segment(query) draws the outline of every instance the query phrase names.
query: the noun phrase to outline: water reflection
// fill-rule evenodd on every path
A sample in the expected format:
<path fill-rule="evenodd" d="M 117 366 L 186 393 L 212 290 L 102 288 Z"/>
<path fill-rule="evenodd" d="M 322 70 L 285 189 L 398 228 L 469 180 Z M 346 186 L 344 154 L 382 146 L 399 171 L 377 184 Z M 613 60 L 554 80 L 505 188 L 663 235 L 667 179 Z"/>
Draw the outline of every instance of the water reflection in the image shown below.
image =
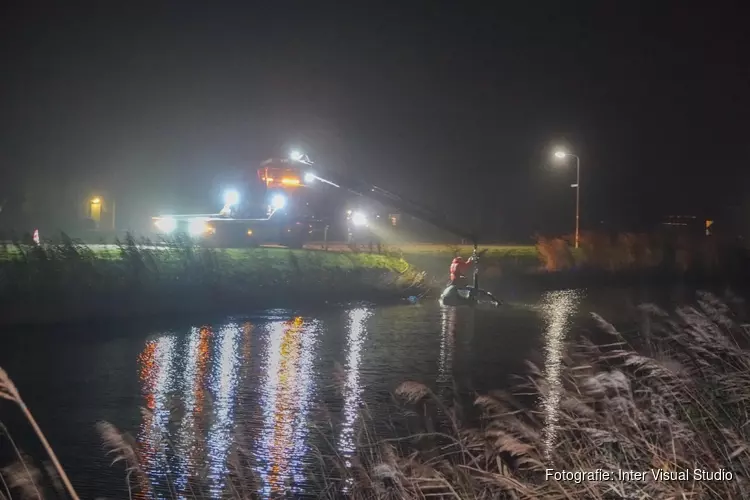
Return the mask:
<path fill-rule="evenodd" d="M 545 356 L 544 374 L 547 387 L 547 393 L 543 395 L 541 403 L 543 408 L 545 423 L 544 433 L 545 457 L 549 459 L 552 447 L 554 446 L 557 432 L 558 412 L 563 390 L 561 375 L 562 360 L 564 355 L 564 342 L 573 317 L 577 311 L 582 294 L 577 290 L 546 292 L 541 300 L 541 310 L 546 323 L 546 327 L 543 337 Z"/>
<path fill-rule="evenodd" d="M 223 488 L 227 470 L 226 461 L 233 438 L 235 404 L 240 354 L 249 353 L 249 340 L 245 340 L 241 347 L 242 332 L 249 333 L 247 325 L 241 330 L 237 324 L 230 323 L 213 332 L 209 327 L 192 328 L 186 337 L 164 336 L 148 341 L 139 357 L 141 383 L 146 407 L 138 439 L 139 452 L 143 458 L 144 467 L 152 485 L 157 491 L 166 490 L 172 496 L 188 490 L 193 491 L 191 480 L 201 474 L 208 482 L 211 497 L 218 496 Z"/>
<path fill-rule="evenodd" d="M 170 412 L 168 395 L 173 382 L 172 373 L 174 367 L 176 344 L 175 338 L 171 336 L 163 336 L 155 340 L 148 341 L 139 358 L 140 366 L 139 376 L 141 380 L 146 402 L 146 409 L 143 413 L 143 420 L 138 439 L 140 456 L 151 477 L 151 483 L 159 486 L 163 480 L 169 484 L 171 473 L 162 439 L 167 432 Z"/>
<path fill-rule="evenodd" d="M 298 317 L 291 321 L 276 321 L 269 325 L 269 338 L 265 366 L 265 377 L 262 388 L 261 404 L 264 416 L 257 456 L 264 461 L 258 471 L 263 483 L 263 493 L 267 496 L 284 491 L 292 480 L 299 480 L 307 432 L 305 424 L 312 394 L 312 364 L 317 333 L 316 324 L 306 325 L 302 318 Z"/>
<path fill-rule="evenodd" d="M 366 308 L 357 308 L 348 312 L 347 339 L 346 378 L 344 389 L 343 421 L 339 443 L 339 451 L 344 459 L 347 467 L 351 466 L 350 460 L 356 449 L 354 440 L 355 422 L 358 414 L 361 397 L 361 387 L 359 378 L 360 372 L 360 363 L 362 346 L 366 336 L 366 322 L 372 313 Z"/>
<path fill-rule="evenodd" d="M 441 307 L 441 326 L 440 349 L 437 383 L 440 397 L 444 397 L 452 385 L 453 379 L 453 358 L 455 347 L 455 339 L 457 324 L 457 307 Z"/>
<path fill-rule="evenodd" d="M 208 434 L 208 464 L 209 472 L 208 477 L 211 483 L 211 493 L 213 497 L 219 496 L 223 488 L 223 482 L 228 472 L 226 461 L 230 446 L 232 442 L 232 433 L 234 426 L 234 403 L 237 384 L 237 374 L 239 357 L 238 348 L 240 336 L 240 330 L 237 324 L 230 324 L 220 330 L 218 344 L 218 359 L 211 382 L 211 387 L 214 398 L 214 412 L 212 424 Z"/>
<path fill-rule="evenodd" d="M 192 328 L 188 338 L 185 366 L 183 377 L 184 399 L 184 414 L 177 432 L 176 446 L 182 467 L 176 482 L 179 489 L 183 492 L 189 485 L 189 479 L 192 472 L 191 466 L 206 462 L 207 452 L 205 448 L 205 440 L 201 439 L 204 422 L 204 409 L 206 401 L 205 389 L 209 358 L 209 343 L 212 333 L 208 327 Z"/>

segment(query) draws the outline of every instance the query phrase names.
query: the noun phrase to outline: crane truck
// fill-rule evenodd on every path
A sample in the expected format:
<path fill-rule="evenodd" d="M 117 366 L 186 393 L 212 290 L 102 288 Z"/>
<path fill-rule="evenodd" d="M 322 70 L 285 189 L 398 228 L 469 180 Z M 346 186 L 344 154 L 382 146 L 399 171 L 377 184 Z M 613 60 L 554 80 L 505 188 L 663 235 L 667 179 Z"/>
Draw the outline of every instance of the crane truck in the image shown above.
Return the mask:
<path fill-rule="evenodd" d="M 268 159 L 256 171 L 255 182 L 246 183 L 246 194 L 232 189 L 225 193 L 224 206 L 218 214 L 172 215 L 154 217 L 154 224 L 160 233 L 179 232 L 204 239 L 206 243 L 224 246 L 252 246 L 264 243 L 274 243 L 293 248 L 300 248 L 322 228 L 324 222 L 313 215 L 305 193 L 317 183 L 324 183 L 392 207 L 472 242 L 474 247 L 472 258 L 474 263 L 473 286 L 462 287 L 448 286 L 440 297 L 440 302 L 446 305 L 472 305 L 487 299 L 496 306 L 501 303 L 492 294 L 479 288 L 478 262 L 482 252 L 477 252 L 477 237 L 463 228 L 451 225 L 445 216 L 376 186 L 332 171 L 324 171 L 312 163 L 306 155 L 293 153 L 291 159 Z M 369 222 L 365 214 L 351 212 L 348 218 L 354 226 L 367 226 Z"/>
<path fill-rule="evenodd" d="M 322 169 L 311 162 L 306 155 L 297 154 L 288 159 L 269 159 L 263 162 L 253 175 L 243 183 L 243 190 L 230 189 L 224 193 L 224 207 L 216 214 L 195 214 L 163 215 L 152 217 L 156 232 L 162 235 L 185 234 L 211 245 L 227 247 L 255 246 L 262 244 L 274 244 L 300 249 L 307 241 L 318 239 L 327 222 L 315 214 L 316 205 L 314 193 L 322 194 L 317 186 L 324 184 L 338 188 L 391 207 L 469 240 L 474 241 L 474 237 L 464 229 L 451 226 L 444 216 L 379 187 L 337 172 Z M 365 229 L 370 223 L 366 214 L 359 211 L 348 214 L 348 222 L 355 226 Z"/>
<path fill-rule="evenodd" d="M 242 189 L 229 189 L 224 194 L 224 205 L 218 213 L 208 214 L 170 214 L 153 217 L 155 232 L 163 236 L 181 234 L 200 240 L 207 245 L 225 247 L 241 247 L 274 244 L 294 248 L 302 248 L 305 242 L 315 238 L 324 228 L 324 222 L 316 217 L 310 205 L 309 186 L 310 177 L 305 176 L 303 164 L 286 159 L 269 159 L 261 163 L 260 167 L 242 183 Z"/>

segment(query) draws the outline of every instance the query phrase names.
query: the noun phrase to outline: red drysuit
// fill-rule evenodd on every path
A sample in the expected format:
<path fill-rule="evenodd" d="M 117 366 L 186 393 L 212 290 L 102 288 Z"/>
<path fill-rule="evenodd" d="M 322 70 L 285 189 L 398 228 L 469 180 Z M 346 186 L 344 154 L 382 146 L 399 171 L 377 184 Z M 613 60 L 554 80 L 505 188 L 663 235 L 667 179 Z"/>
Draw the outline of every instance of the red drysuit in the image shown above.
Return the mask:
<path fill-rule="evenodd" d="M 450 277 L 451 283 L 456 284 L 457 280 L 463 276 L 464 272 L 468 270 L 471 266 L 473 262 L 473 258 L 469 258 L 468 260 L 464 261 L 462 257 L 459 256 L 454 258 L 450 266 Z"/>

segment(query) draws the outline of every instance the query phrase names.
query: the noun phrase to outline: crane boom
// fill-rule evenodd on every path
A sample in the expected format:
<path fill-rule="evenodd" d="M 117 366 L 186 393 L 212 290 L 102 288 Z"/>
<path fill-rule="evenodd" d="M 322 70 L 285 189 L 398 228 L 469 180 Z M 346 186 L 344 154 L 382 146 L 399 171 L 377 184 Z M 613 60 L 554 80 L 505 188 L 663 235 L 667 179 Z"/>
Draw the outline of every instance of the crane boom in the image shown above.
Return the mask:
<path fill-rule="evenodd" d="M 475 234 L 448 222 L 444 214 L 439 214 L 431 209 L 413 201 L 405 199 L 401 196 L 374 185 L 369 184 L 361 180 L 357 180 L 336 172 L 321 169 L 308 160 L 301 159 L 296 160 L 314 169 L 313 173 L 309 171 L 306 177 L 311 177 L 333 186 L 345 189 L 357 195 L 372 199 L 380 203 L 391 206 L 405 213 L 462 238 L 470 240 L 476 249 L 477 243 L 477 238 Z"/>

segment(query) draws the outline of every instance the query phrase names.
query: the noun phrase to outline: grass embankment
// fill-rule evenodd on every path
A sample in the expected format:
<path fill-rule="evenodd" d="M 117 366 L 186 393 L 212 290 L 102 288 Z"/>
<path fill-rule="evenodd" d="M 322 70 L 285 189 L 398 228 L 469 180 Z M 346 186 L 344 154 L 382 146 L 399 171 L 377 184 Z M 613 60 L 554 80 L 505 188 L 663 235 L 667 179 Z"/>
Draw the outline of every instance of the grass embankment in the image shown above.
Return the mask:
<path fill-rule="evenodd" d="M 498 391 L 476 397 L 475 404 L 483 416 L 478 420 L 463 419 L 464 413 L 456 402 L 441 400 L 425 385 L 409 381 L 396 388 L 396 395 L 403 401 L 413 434 L 407 437 L 376 436 L 368 420 L 358 419 L 356 456 L 346 459 L 334 454 L 307 470 L 313 482 L 326 484 L 325 498 L 340 498 L 343 487 L 353 499 L 387 498 L 536 499 L 690 498 L 731 500 L 747 498 L 750 487 L 750 427 L 747 423 L 750 401 L 750 329 L 741 323 L 742 317 L 711 295 L 699 294 L 696 306 L 682 307 L 672 316 L 653 306 L 642 306 L 641 331 L 625 335 L 594 314 L 605 341 L 597 345 L 588 337 L 573 338 L 557 352 L 548 352 L 545 367 L 530 365 L 529 373 L 512 392 Z M 105 422 L 98 427 L 113 458 L 125 464 L 127 486 L 149 497 L 150 483 L 130 438 Z M 19 454 L 17 464 L 5 469 L 11 497 L 43 491 L 39 471 Z M 240 499 L 259 498 L 267 485 L 255 483 L 253 470 L 235 469 L 227 478 L 227 497 Z M 20 395 L 0 369 L 0 395 L 24 407 Z M 172 498 L 205 498 L 198 478 L 188 491 L 170 491 Z M 644 473 L 640 478 L 620 476 L 619 470 Z M 61 467 L 51 475 L 65 477 Z M 243 458 L 242 448 L 233 451 Z"/>
<path fill-rule="evenodd" d="M 480 263 L 483 277 L 491 279 L 507 275 L 531 275 L 541 270 L 539 250 L 533 245 L 483 245 L 478 248 L 484 252 Z M 473 246 L 467 245 L 413 244 L 408 244 L 392 249 L 392 254 L 401 256 L 405 260 L 416 267 L 427 271 L 434 279 L 434 285 L 444 285 L 448 278 L 448 269 L 454 256 L 460 255 L 467 259 L 473 253 Z"/>
<path fill-rule="evenodd" d="M 168 246 L 156 247 L 146 242 L 140 245 L 131 238 L 114 248 L 96 251 L 68 240 L 56 245 L 28 246 L 16 245 L 4 252 L 0 264 L 0 324 L 43 323 L 155 314 L 220 312 L 233 313 L 259 307 L 291 307 L 325 302 L 375 300 L 420 293 L 422 275 L 404 260 L 394 256 L 264 248 L 220 250 L 198 247 L 184 241 L 173 241 Z"/>

